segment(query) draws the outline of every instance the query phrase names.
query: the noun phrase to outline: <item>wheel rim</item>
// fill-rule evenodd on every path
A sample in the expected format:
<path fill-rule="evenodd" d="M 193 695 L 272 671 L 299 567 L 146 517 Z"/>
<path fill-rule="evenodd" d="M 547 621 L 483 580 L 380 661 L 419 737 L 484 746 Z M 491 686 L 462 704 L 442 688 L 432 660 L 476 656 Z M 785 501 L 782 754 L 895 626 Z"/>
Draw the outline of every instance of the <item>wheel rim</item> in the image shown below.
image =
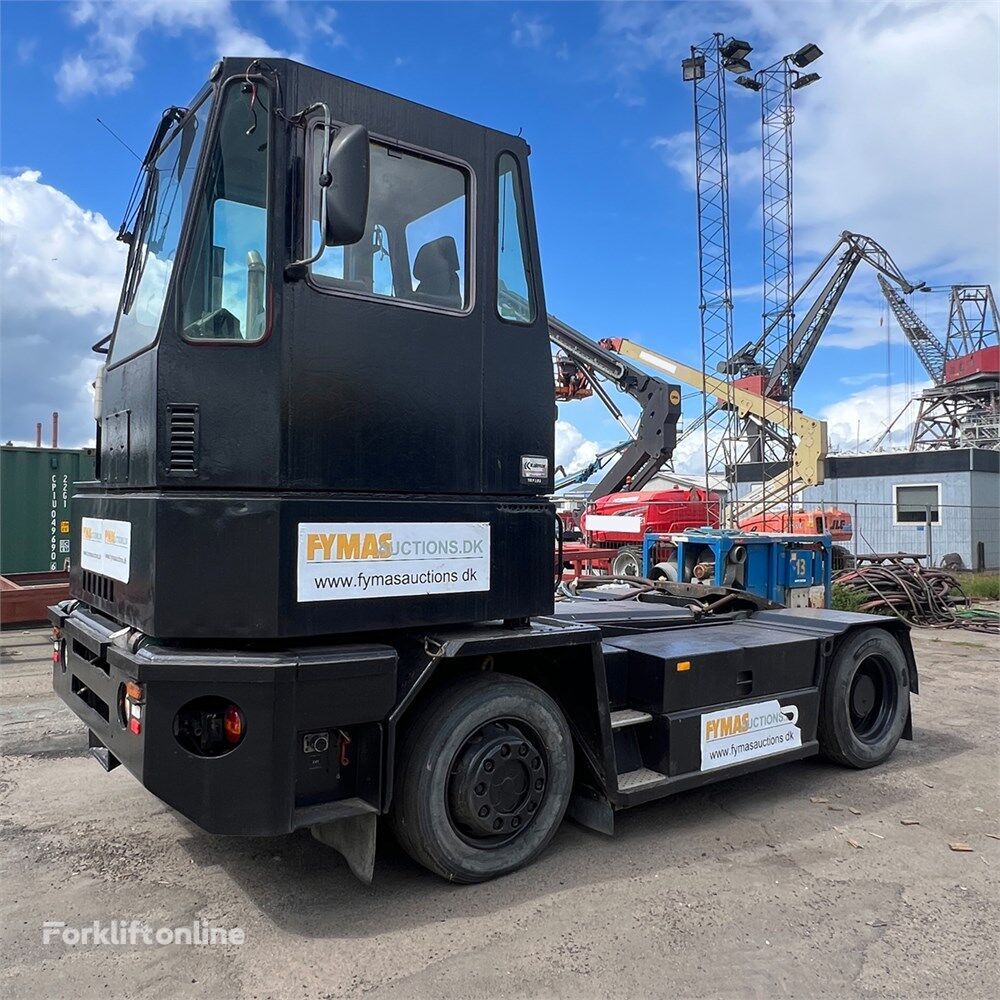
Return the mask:
<path fill-rule="evenodd" d="M 898 691 L 896 676 L 889 663 L 883 656 L 869 656 L 858 665 L 851 682 L 848 698 L 848 705 L 851 727 L 858 739 L 865 743 L 872 744 L 878 743 L 891 728 Z"/>
<path fill-rule="evenodd" d="M 498 848 L 523 833 L 537 814 L 545 797 L 548 781 L 546 757 L 536 734 L 522 720 L 498 719 L 482 725 L 467 738 L 456 754 L 451 766 L 447 792 L 448 812 L 453 828 L 467 843 L 484 848 Z"/>
<path fill-rule="evenodd" d="M 620 576 L 639 576 L 641 571 L 640 569 L 638 556 L 632 552 L 626 552 L 624 553 L 619 553 L 615 558 L 612 565 L 613 575 Z"/>

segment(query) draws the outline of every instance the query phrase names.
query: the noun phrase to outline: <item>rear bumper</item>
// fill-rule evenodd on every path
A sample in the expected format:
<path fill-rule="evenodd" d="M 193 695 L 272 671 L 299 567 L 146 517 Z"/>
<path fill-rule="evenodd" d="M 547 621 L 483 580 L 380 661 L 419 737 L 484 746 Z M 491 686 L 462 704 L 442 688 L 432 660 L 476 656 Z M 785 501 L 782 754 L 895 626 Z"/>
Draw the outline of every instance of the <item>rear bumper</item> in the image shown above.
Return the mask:
<path fill-rule="evenodd" d="M 92 747 L 111 767 L 120 762 L 152 793 L 205 830 L 216 834 L 279 835 L 307 825 L 378 810 L 381 799 L 383 723 L 396 698 L 396 652 L 391 647 L 373 644 L 258 651 L 170 646 L 150 640 L 128 645 L 120 625 L 82 605 L 69 602 L 48 609 L 50 621 L 61 630 L 59 662 L 53 665 L 53 689 L 90 730 Z M 245 736 L 234 749 L 218 757 L 199 757 L 183 747 L 174 735 L 177 712 L 187 703 L 210 694 L 238 705 L 246 720 Z M 131 680 L 143 686 L 140 733 L 129 731 L 123 709 L 124 685 Z M 306 753 L 304 736 L 327 733 L 327 750 Z M 341 759 L 341 733 L 350 740 Z"/>

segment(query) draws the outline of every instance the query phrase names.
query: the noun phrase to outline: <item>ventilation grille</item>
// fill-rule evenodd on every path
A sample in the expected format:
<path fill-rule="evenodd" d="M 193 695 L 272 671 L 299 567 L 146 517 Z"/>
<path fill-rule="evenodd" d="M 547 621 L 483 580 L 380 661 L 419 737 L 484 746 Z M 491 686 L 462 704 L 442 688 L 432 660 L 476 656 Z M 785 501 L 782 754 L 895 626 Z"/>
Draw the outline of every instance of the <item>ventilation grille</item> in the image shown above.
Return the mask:
<path fill-rule="evenodd" d="M 113 603 L 115 599 L 115 582 L 109 578 L 85 569 L 82 574 L 82 589 L 90 597 Z"/>
<path fill-rule="evenodd" d="M 199 410 L 196 404 L 170 404 L 168 408 L 169 430 L 169 449 L 168 474 L 176 476 L 195 476 L 198 472 L 199 431 Z"/>

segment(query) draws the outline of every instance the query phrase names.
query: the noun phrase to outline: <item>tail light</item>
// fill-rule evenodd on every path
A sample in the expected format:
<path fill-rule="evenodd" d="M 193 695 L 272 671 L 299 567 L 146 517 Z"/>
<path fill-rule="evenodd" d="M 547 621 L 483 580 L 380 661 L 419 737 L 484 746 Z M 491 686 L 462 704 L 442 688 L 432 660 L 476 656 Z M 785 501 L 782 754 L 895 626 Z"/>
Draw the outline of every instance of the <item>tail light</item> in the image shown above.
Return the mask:
<path fill-rule="evenodd" d="M 230 704 L 226 708 L 223 714 L 223 730 L 226 741 L 231 745 L 235 745 L 239 743 L 243 737 L 244 723 L 243 715 L 239 708 L 234 704 Z"/>
<path fill-rule="evenodd" d="M 206 696 L 187 703 L 178 712 L 174 721 L 174 735 L 179 744 L 190 753 L 202 757 L 217 757 L 232 751 L 244 738 L 246 731 L 246 717 L 237 705 L 222 697 Z"/>

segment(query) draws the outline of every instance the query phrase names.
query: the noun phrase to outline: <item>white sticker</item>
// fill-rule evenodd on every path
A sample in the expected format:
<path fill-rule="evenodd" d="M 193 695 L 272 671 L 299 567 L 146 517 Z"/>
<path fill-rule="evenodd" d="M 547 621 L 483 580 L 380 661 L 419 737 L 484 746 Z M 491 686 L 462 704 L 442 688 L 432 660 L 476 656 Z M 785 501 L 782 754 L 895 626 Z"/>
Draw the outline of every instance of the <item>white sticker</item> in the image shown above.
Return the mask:
<path fill-rule="evenodd" d="M 126 521 L 83 517 L 81 527 L 81 553 L 80 562 L 82 568 L 125 583 L 129 582 L 130 562 L 131 522 Z"/>
<path fill-rule="evenodd" d="M 606 515 L 584 514 L 582 518 L 582 525 L 585 531 L 605 531 L 618 534 L 642 536 L 643 519 L 641 515 Z"/>
<path fill-rule="evenodd" d="M 801 746 L 801 731 L 798 727 L 798 709 L 795 705 L 781 706 L 777 700 L 729 708 L 701 715 L 701 767 L 703 771 L 732 766 L 755 759 L 781 753 Z"/>
<path fill-rule="evenodd" d="M 300 523 L 298 527 L 297 598 L 299 602 L 308 602 L 486 591 L 490 589 L 490 524 L 482 522 L 411 523 Z"/>

